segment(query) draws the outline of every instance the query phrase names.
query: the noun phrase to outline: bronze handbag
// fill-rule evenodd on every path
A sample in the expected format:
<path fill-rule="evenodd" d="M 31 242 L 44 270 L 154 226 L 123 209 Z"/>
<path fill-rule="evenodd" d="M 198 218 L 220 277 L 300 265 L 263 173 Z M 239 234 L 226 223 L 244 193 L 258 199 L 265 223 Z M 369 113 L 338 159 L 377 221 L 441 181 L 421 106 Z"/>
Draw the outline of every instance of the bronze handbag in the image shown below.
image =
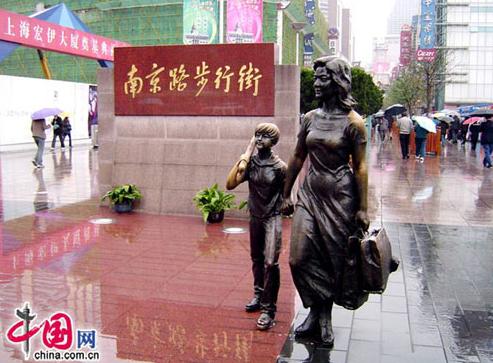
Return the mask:
<path fill-rule="evenodd" d="M 391 245 L 386 232 L 384 228 L 372 230 L 370 233 L 366 233 L 360 242 L 360 268 L 362 289 L 367 292 L 372 293 L 382 294 L 386 287 L 388 279 L 390 273 L 396 271 L 400 261 L 392 256 L 392 252 Z"/>

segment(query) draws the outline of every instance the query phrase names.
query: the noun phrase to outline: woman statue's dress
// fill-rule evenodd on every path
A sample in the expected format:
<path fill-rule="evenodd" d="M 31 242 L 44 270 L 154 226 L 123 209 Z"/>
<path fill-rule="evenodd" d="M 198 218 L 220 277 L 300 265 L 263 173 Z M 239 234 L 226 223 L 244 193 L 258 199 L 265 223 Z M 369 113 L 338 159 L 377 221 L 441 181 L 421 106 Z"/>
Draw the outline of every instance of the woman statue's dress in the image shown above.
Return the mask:
<path fill-rule="evenodd" d="M 365 127 L 362 118 L 354 112 L 329 115 L 320 108 L 306 114 L 301 126 L 296 147 L 308 153 L 310 162 L 309 170 L 300 190 L 293 219 L 290 258 L 290 265 L 294 282 L 305 307 L 322 306 L 329 301 L 333 301 L 337 304 L 345 306 L 341 301 L 343 279 L 349 237 L 355 234 L 358 228 L 355 222 L 355 216 L 359 209 L 359 194 L 354 174 L 350 166 L 350 158 L 355 145 L 367 143 Z"/>

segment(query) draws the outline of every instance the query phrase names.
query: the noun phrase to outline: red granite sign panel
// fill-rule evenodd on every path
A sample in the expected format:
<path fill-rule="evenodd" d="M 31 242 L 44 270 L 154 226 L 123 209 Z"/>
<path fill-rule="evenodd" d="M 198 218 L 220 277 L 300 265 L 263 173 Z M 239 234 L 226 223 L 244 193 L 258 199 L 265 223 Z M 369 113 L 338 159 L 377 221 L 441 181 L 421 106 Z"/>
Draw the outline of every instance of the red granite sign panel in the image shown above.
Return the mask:
<path fill-rule="evenodd" d="M 130 47 L 115 49 L 115 115 L 181 115 L 256 116 L 274 116 L 274 44 L 263 44 L 236 44 Z"/>

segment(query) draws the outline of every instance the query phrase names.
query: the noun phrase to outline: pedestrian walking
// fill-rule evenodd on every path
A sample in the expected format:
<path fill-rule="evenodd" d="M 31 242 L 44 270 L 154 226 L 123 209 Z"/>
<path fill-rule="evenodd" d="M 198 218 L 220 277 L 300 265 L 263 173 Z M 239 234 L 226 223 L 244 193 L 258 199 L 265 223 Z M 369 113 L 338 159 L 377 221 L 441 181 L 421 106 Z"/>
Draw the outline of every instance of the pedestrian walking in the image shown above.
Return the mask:
<path fill-rule="evenodd" d="M 72 148 L 72 142 L 71 133 L 72 127 L 69 120 L 68 116 L 64 118 L 62 124 L 62 131 L 63 135 L 62 139 L 63 141 L 62 145 L 64 142 L 66 137 L 68 136 L 69 140 L 69 147 Z"/>
<path fill-rule="evenodd" d="M 45 130 L 51 127 L 51 126 L 47 124 L 44 118 L 42 119 L 38 119 L 32 120 L 31 129 L 32 135 L 37 147 L 37 151 L 34 158 L 32 162 L 36 168 L 44 168 L 43 161 L 43 156 L 45 144 L 46 135 Z"/>
<path fill-rule="evenodd" d="M 455 120 L 451 123 L 451 125 L 449 131 L 448 139 L 452 141 L 452 143 L 456 144 L 457 142 L 457 137 L 459 132 L 460 126 L 460 121 L 458 117 L 456 116 L 452 118 Z"/>
<path fill-rule="evenodd" d="M 389 122 L 388 121 L 385 117 L 381 117 L 378 124 L 379 130 L 380 139 L 381 143 L 385 143 L 385 141 L 387 138 L 388 130 L 389 126 Z"/>
<path fill-rule="evenodd" d="M 458 138 L 462 144 L 460 145 L 465 147 L 465 144 L 467 140 L 468 126 L 467 124 L 461 124 L 459 129 Z"/>
<path fill-rule="evenodd" d="M 407 112 L 404 112 L 401 118 L 397 119 L 397 125 L 399 129 L 399 133 L 400 143 L 401 147 L 402 159 L 409 159 L 409 148 L 410 134 L 413 127 L 412 120 L 408 117 Z"/>
<path fill-rule="evenodd" d="M 59 138 L 62 149 L 66 146 L 64 146 L 63 135 L 63 123 L 61 118 L 57 114 L 53 119 L 52 123 L 51 124 L 53 127 L 53 137 L 51 147 L 52 151 L 55 147 L 56 143 L 56 138 L 58 137 Z"/>
<path fill-rule="evenodd" d="M 262 123 L 256 126 L 255 132 L 245 152 L 231 170 L 227 178 L 226 188 L 230 190 L 235 188 L 244 181 L 248 181 L 249 192 L 248 203 L 250 214 L 250 251 L 254 284 L 254 298 L 244 306 L 247 312 L 262 311 L 256 323 L 259 330 L 265 330 L 271 328 L 274 324 L 278 294 L 280 286 L 280 279 L 279 258 L 281 250 L 281 239 L 282 227 L 281 208 L 283 200 L 282 195 L 287 166 L 277 155 L 273 154 L 271 148 L 278 143 L 280 133 L 278 127 L 271 123 Z M 252 156 L 256 147 L 257 153 Z"/>
<path fill-rule="evenodd" d="M 441 144 L 443 147 L 446 143 L 446 140 L 447 132 L 449 128 L 449 124 L 447 122 L 443 121 L 440 122 L 441 140 Z"/>
<path fill-rule="evenodd" d="M 485 155 L 483 161 L 483 166 L 487 168 L 491 168 L 492 164 L 491 155 L 493 151 L 493 116 L 487 117 L 485 122 L 482 123 L 480 128 L 481 134 L 481 144 L 484 150 Z"/>
<path fill-rule="evenodd" d="M 469 127 L 469 129 L 471 137 L 471 150 L 474 151 L 476 150 L 476 146 L 479 138 L 479 134 L 481 126 L 480 125 L 478 122 L 473 122 Z"/>
<path fill-rule="evenodd" d="M 427 130 L 422 127 L 417 123 L 416 124 L 414 129 L 415 131 L 415 136 L 416 154 L 415 156 L 416 160 L 422 163 L 424 162 L 424 160 L 426 152 L 426 140 L 428 132 Z"/>

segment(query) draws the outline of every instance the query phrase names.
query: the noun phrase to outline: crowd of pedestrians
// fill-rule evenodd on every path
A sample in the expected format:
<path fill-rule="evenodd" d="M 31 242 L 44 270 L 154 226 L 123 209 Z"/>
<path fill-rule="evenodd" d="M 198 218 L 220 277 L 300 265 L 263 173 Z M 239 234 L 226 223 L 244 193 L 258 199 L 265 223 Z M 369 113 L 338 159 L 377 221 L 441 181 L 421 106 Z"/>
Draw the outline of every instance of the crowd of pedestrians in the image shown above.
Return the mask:
<path fill-rule="evenodd" d="M 441 132 L 440 142 L 443 147 L 448 143 L 457 144 L 465 148 L 466 142 L 470 142 L 472 152 L 476 152 L 478 141 L 484 153 L 483 164 L 484 168 L 491 168 L 493 165 L 492 159 L 493 149 L 493 115 L 479 118 L 474 122 L 465 122 L 455 113 L 445 120 L 434 119 L 436 127 Z M 418 162 L 423 163 L 426 155 L 426 142 L 430 131 L 423 127 L 405 112 L 398 117 L 386 116 L 383 114 L 374 115 L 372 119 L 372 135 L 378 135 L 379 141 L 382 145 L 392 139 L 392 127 L 394 120 L 399 133 L 399 137 L 402 159 L 409 159 L 410 155 L 410 144 L 412 132 L 414 131 L 415 151 L 415 158 Z"/>

